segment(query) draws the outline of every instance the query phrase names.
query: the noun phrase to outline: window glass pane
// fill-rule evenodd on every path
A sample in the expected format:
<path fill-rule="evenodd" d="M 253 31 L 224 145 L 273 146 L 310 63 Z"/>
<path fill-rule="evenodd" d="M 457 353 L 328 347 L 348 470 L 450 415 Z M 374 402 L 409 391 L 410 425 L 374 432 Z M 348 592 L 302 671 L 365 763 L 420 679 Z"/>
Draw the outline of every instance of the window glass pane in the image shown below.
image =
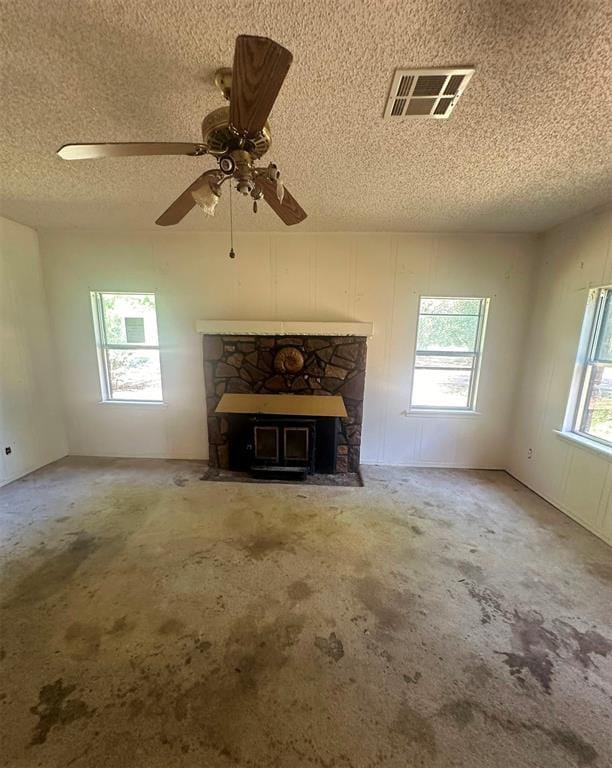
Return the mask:
<path fill-rule="evenodd" d="M 417 346 L 417 350 L 452 351 L 474 351 L 475 347 L 478 327 L 478 316 L 426 315 L 421 315 L 419 319 Z"/>
<path fill-rule="evenodd" d="M 612 366 L 594 366 L 591 372 L 586 404 L 583 414 L 580 431 L 612 443 Z"/>
<path fill-rule="evenodd" d="M 451 371 L 424 369 L 415 369 L 414 376 L 412 398 L 412 405 L 417 407 L 452 408 L 466 408 L 469 404 L 469 395 L 471 371 Z"/>
<path fill-rule="evenodd" d="M 604 310 L 595 352 L 595 360 L 602 362 L 612 362 L 612 293 L 607 293 L 606 297 Z"/>
<path fill-rule="evenodd" d="M 101 296 L 106 334 L 106 340 L 108 344 L 138 344 L 154 346 L 158 345 L 157 325 L 155 307 L 155 296 L 151 294 L 129 294 L 103 293 Z"/>
<path fill-rule="evenodd" d="M 473 356 L 454 356 L 422 355 L 416 354 L 415 367 L 420 368 L 459 368 L 471 370 L 473 363 Z"/>
<path fill-rule="evenodd" d="M 466 298 L 423 298 L 421 299 L 420 314 L 467 314 L 478 315 L 481 309 L 482 299 Z"/>
<path fill-rule="evenodd" d="M 111 395 L 112 399 L 125 400 L 162 401 L 162 396 L 159 354 L 159 350 L 119 350 L 107 349 Z"/>
<path fill-rule="evenodd" d="M 476 374 L 482 340 L 481 325 L 487 300 L 482 298 L 420 297 L 417 337 L 417 351 L 415 358 L 411 406 L 418 408 L 473 408 L 472 380 Z"/>

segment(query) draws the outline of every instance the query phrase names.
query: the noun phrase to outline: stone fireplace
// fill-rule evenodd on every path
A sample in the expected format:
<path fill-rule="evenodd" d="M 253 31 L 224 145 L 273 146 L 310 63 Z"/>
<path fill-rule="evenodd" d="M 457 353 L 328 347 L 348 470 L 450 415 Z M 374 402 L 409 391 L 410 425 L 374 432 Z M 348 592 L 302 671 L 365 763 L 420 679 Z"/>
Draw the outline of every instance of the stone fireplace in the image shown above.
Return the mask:
<path fill-rule="evenodd" d="M 291 464 L 291 455 L 303 452 L 317 434 L 318 455 L 309 454 L 312 470 L 342 473 L 357 472 L 359 468 L 367 344 L 367 339 L 371 334 L 371 323 L 281 323 L 201 321 L 197 327 L 204 335 L 204 362 L 210 466 L 220 469 L 235 469 L 237 451 L 231 449 L 230 442 L 237 439 L 242 424 L 236 414 L 248 415 L 255 428 L 251 433 L 260 450 L 281 451 L 286 464 Z M 256 395 L 260 398 L 223 398 L 224 395 Z M 328 398 L 317 407 L 319 397 Z M 277 407 L 279 399 L 284 404 L 280 411 Z M 275 398 L 276 394 L 293 397 Z M 248 447 L 256 451 L 257 445 Z"/>

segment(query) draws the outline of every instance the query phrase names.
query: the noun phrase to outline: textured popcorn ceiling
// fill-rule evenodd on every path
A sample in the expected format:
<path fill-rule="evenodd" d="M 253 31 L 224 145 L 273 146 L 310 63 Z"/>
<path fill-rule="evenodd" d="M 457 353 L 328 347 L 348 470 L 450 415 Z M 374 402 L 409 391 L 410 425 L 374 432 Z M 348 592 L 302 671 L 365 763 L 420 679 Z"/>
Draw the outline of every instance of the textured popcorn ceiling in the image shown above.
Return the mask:
<path fill-rule="evenodd" d="M 270 118 L 274 144 L 266 158 L 279 163 L 288 187 L 310 215 L 300 230 L 479 230 L 538 231 L 606 201 L 611 180 L 609 130 L 612 113 L 609 90 L 612 13 L 609 0 L 440 0 L 398 1 L 260 0 L 255 2 L 184 0 L 6 0 L 0 30 L 1 81 L 0 142 L 1 214 L 35 227 L 152 228 L 154 220 L 197 175 L 213 164 L 212 158 L 156 157 L 67 163 L 53 154 L 62 143 L 82 141 L 198 141 L 202 116 L 224 103 L 211 82 L 217 66 L 231 65 L 235 36 L 240 33 L 268 35 L 292 50 L 295 60 Z M 383 121 L 382 115 L 394 68 L 475 65 L 476 73 L 449 121 Z M 264 205 L 254 217 L 247 201 L 235 199 L 235 227 L 241 230 L 285 227 Z M 213 221 L 195 209 L 179 228 L 206 230 L 228 226 L 227 193 Z"/>

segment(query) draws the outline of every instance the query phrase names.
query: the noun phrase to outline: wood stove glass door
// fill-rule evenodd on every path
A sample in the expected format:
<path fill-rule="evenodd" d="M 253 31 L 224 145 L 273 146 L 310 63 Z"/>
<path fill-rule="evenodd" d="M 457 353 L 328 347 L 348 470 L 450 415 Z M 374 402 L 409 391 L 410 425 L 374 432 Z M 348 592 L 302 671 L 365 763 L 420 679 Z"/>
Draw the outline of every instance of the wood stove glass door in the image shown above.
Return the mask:
<path fill-rule="evenodd" d="M 284 457 L 287 462 L 297 461 L 306 465 L 309 463 L 309 429 L 306 427 L 284 427 Z"/>
<path fill-rule="evenodd" d="M 254 429 L 254 452 L 256 460 L 270 461 L 275 463 L 279 463 L 279 429 L 275 426 L 256 426 Z"/>

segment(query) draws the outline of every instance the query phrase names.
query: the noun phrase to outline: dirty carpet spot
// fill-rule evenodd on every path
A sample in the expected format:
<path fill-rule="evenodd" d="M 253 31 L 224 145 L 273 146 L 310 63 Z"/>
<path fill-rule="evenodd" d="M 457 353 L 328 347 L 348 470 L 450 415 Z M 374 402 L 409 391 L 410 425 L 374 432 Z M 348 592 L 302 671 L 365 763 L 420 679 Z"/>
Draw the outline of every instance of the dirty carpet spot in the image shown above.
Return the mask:
<path fill-rule="evenodd" d="M 162 635 L 178 634 L 185 628 L 185 624 L 182 620 L 175 618 L 169 618 L 162 622 L 158 628 L 158 633 Z"/>
<path fill-rule="evenodd" d="M 323 653 L 337 663 L 344 655 L 344 650 L 342 642 L 333 631 L 328 638 L 317 636 L 315 638 L 314 645 Z"/>
<path fill-rule="evenodd" d="M 281 532 L 274 532 L 270 533 L 265 533 L 254 537 L 248 542 L 240 545 L 250 559 L 255 560 L 261 560 L 273 554 L 280 552 L 287 552 L 294 553 L 295 550 L 292 544 L 292 539 L 296 538 L 295 535 Z"/>
<path fill-rule="evenodd" d="M 70 625 L 67 629 L 64 638 L 71 657 L 77 660 L 84 660 L 92 658 L 96 656 L 99 650 L 101 641 L 102 631 L 98 626 L 91 624 L 77 622 Z"/>
<path fill-rule="evenodd" d="M 44 743 L 52 727 L 57 726 L 62 727 L 77 720 L 90 717 L 94 711 L 88 707 L 86 703 L 77 698 L 72 699 L 68 698 L 76 688 L 75 684 L 65 686 L 61 678 L 52 683 L 44 686 L 40 689 L 38 703 L 29 710 L 39 718 L 29 745 L 39 745 Z"/>
<path fill-rule="evenodd" d="M 494 617 L 500 616 L 507 619 L 509 618 L 509 614 L 503 604 L 503 596 L 487 588 L 479 587 L 471 582 L 468 586 L 468 595 L 478 603 L 481 614 L 481 624 L 485 625 L 491 623 Z"/>
<path fill-rule="evenodd" d="M 435 757 L 437 753 L 437 746 L 434 728 L 429 720 L 404 702 L 400 707 L 394 724 L 395 730 L 405 738 L 408 744 L 413 745 L 428 753 L 431 757 Z"/>
<path fill-rule="evenodd" d="M 20 604 L 40 602 L 48 598 L 60 590 L 68 583 L 79 567 L 86 559 L 98 549 L 99 543 L 94 537 L 81 532 L 66 548 L 48 557 L 34 570 L 21 579 L 16 586 L 11 597 L 4 607 Z"/>
<path fill-rule="evenodd" d="M 572 652 L 573 658 L 577 661 L 586 669 L 596 666 L 592 656 L 595 655 L 605 658 L 612 650 L 612 642 L 595 630 L 591 629 L 585 632 L 581 632 L 572 625 L 567 622 L 559 620 L 555 623 L 565 635 L 569 637 L 570 643 L 574 646 Z"/>
<path fill-rule="evenodd" d="M 299 601 L 306 599 L 313 594 L 312 588 L 304 581 L 300 580 L 296 580 L 287 587 L 287 593 L 290 600 Z"/>
<path fill-rule="evenodd" d="M 554 665 L 551 655 L 558 655 L 559 639 L 555 633 L 544 627 L 544 619 L 542 615 L 535 611 L 525 614 L 515 611 L 512 626 L 512 652 L 501 652 L 505 657 L 504 662 L 509 668 L 511 673 L 521 684 L 525 684 L 525 680 L 521 673 L 525 670 L 529 672 L 547 694 L 551 694 L 551 687 Z"/>
<path fill-rule="evenodd" d="M 476 713 L 480 714 L 484 720 L 495 724 L 507 732 L 515 735 L 521 732 L 535 732 L 540 733 L 547 737 L 554 745 L 559 746 L 574 760 L 578 766 L 589 766 L 599 757 L 597 751 L 579 735 L 569 729 L 559 728 L 552 729 L 540 724 L 527 721 L 517 721 L 489 710 L 483 705 L 478 702 L 468 699 L 459 699 L 446 703 L 438 713 L 444 717 L 449 717 L 461 730 L 474 722 Z"/>
<path fill-rule="evenodd" d="M 377 622 L 377 628 L 382 632 L 396 631 L 405 626 L 408 620 L 408 614 L 414 600 L 414 595 L 407 590 L 401 591 L 387 586 L 373 577 L 367 576 L 357 581 L 355 585 L 355 595 L 364 607 L 368 609 L 374 616 Z"/>

